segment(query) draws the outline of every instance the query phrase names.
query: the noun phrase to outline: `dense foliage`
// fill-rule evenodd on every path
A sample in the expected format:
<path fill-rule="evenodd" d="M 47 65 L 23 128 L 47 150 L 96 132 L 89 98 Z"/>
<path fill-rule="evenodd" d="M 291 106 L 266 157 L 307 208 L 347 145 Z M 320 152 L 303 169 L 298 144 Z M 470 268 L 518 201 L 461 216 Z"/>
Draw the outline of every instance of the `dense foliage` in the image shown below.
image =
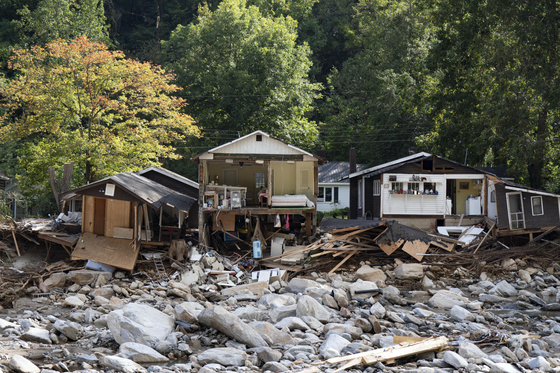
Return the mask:
<path fill-rule="evenodd" d="M 407 155 L 411 146 L 474 166 L 505 166 L 518 182 L 560 193 L 559 139 L 560 79 L 560 5 L 558 1 L 464 0 L 185 0 L 16 0 L 0 2 L 0 68 L 4 73 L 3 87 L 13 86 L 25 76 L 23 69 L 10 70 L 8 61 L 33 54 L 56 39 L 58 44 L 70 43 L 83 35 L 135 60 L 159 64 L 176 75 L 177 95 L 188 103 L 181 112 L 192 117 L 202 132 L 202 139 L 191 136 L 173 138 L 176 151 L 186 157 L 259 128 L 313 152 L 325 148 L 328 160 L 347 160 L 349 147 L 357 147 L 358 162 L 371 165 Z M 53 126 L 54 111 L 33 112 L 34 122 L 30 122 L 29 102 L 16 107 L 4 105 L 4 126 L 27 125 L 14 131 L 29 137 L 1 135 L 0 168 L 10 175 L 42 171 L 61 148 L 65 148 L 59 161 L 72 161 L 81 146 L 72 136 L 77 127 L 62 127 L 55 142 L 45 132 L 45 126 Z M 190 177 L 197 178 L 188 160 L 171 161 L 171 153 L 163 153 L 163 161 L 171 168 Z M 34 104 L 44 99 L 41 92 L 25 91 Z M 105 172 L 129 170 L 128 165 L 115 164 Z M 109 153 L 102 153 L 99 164 L 109 165 Z M 4 89 L 1 98 L 5 104 L 10 93 Z M 106 118 L 116 118 L 121 114 L 107 112 Z M 132 158 L 129 151 L 118 155 Z M 128 136 L 130 144 L 140 141 Z M 53 105 L 64 101 L 51 98 Z"/>

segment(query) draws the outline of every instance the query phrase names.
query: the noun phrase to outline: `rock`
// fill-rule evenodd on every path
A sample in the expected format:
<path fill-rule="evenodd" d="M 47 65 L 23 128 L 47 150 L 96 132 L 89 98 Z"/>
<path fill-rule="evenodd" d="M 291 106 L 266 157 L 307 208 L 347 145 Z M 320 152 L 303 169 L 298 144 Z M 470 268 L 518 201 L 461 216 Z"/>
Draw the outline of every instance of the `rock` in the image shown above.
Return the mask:
<path fill-rule="evenodd" d="M 47 290 L 49 291 L 55 288 L 60 288 L 64 287 L 67 278 L 65 273 L 61 272 L 57 273 L 54 273 L 49 276 L 43 283 Z"/>
<path fill-rule="evenodd" d="M 467 368 L 468 364 L 467 360 L 458 354 L 452 351 L 446 351 L 443 356 L 443 360 L 448 364 L 452 366 L 456 369 Z"/>
<path fill-rule="evenodd" d="M 67 280 L 72 281 L 77 284 L 83 285 L 87 285 L 93 283 L 98 277 L 104 277 L 107 282 L 112 278 L 112 274 L 108 272 L 82 269 L 82 270 L 70 271 L 66 277 Z"/>
<path fill-rule="evenodd" d="M 460 355 L 466 359 L 475 358 L 488 358 L 488 355 L 481 350 L 480 349 L 480 348 L 472 343 L 464 341 L 459 343 L 459 355 Z"/>
<path fill-rule="evenodd" d="M 356 291 L 365 290 L 374 290 L 378 289 L 378 287 L 376 283 L 369 281 L 364 281 L 360 279 L 357 280 L 357 281 L 348 285 L 348 289 L 353 298 L 358 298 L 356 297 L 364 298 L 364 299 L 373 295 L 379 294 L 377 292 L 359 294 L 355 294 Z"/>
<path fill-rule="evenodd" d="M 532 359 L 527 362 L 528 366 L 533 370 L 540 369 L 544 371 L 548 371 L 551 367 L 550 363 L 543 357 L 539 356 Z"/>
<path fill-rule="evenodd" d="M 147 369 L 144 368 L 140 365 L 132 360 L 117 356 L 104 356 L 100 358 L 100 364 L 105 367 L 121 372 L 128 373 L 147 373 Z"/>
<path fill-rule="evenodd" d="M 422 287 L 425 289 L 431 289 L 435 287 L 435 286 L 434 282 L 429 278 L 430 277 L 424 276 L 422 280 Z"/>
<path fill-rule="evenodd" d="M 259 305 L 263 305 L 267 307 L 274 308 L 284 306 L 295 305 L 296 301 L 295 297 L 290 293 L 286 294 L 276 294 L 272 293 L 270 294 L 265 294 L 259 298 L 258 303 Z"/>
<path fill-rule="evenodd" d="M 74 322 L 58 320 L 54 324 L 54 328 L 64 335 L 69 339 L 75 341 L 77 340 L 82 328 L 80 324 Z"/>
<path fill-rule="evenodd" d="M 198 319 L 201 324 L 218 330 L 229 337 L 234 339 L 251 347 L 265 347 L 268 345 L 257 332 L 246 324 L 243 321 L 220 306 L 217 306 L 212 308 L 207 308 L 199 314 Z"/>
<path fill-rule="evenodd" d="M 381 303 L 377 302 L 371 306 L 370 311 L 371 315 L 375 316 L 377 319 L 381 319 L 384 318 L 386 314 L 386 310 Z"/>
<path fill-rule="evenodd" d="M 373 282 L 380 281 L 385 281 L 387 277 L 383 271 L 377 268 L 373 268 L 368 265 L 364 265 L 358 269 L 355 273 L 356 277 L 364 281 L 369 281 Z"/>
<path fill-rule="evenodd" d="M 312 280 L 297 278 L 293 278 L 287 285 L 284 292 L 297 294 L 299 293 L 303 293 L 309 288 L 317 287 L 321 287 L 321 285 L 316 282 Z"/>
<path fill-rule="evenodd" d="M 13 370 L 17 372 L 24 373 L 37 373 L 41 371 L 36 365 L 24 357 L 20 355 L 13 355 L 9 362 L 8 366 Z"/>
<path fill-rule="evenodd" d="M 127 342 L 135 342 L 147 345 L 154 348 L 157 343 L 164 341 L 167 337 L 175 328 L 175 323 L 173 318 L 154 308 L 143 304 L 129 303 L 121 309 L 110 312 L 107 318 L 107 325 L 114 339 L 120 344 Z"/>
<path fill-rule="evenodd" d="M 204 310 L 204 306 L 196 302 L 184 302 L 175 306 L 174 310 L 177 320 L 184 321 L 191 324 L 198 324 L 198 315 Z"/>
<path fill-rule="evenodd" d="M 310 329 L 310 327 L 301 319 L 297 317 L 288 317 L 283 319 L 274 325 L 277 329 L 282 329 L 286 327 L 290 330 L 299 330 L 306 331 Z"/>
<path fill-rule="evenodd" d="M 322 301 L 323 305 L 332 309 L 338 310 L 339 308 L 339 306 L 336 300 L 332 295 L 327 293 L 322 296 Z"/>
<path fill-rule="evenodd" d="M 517 295 L 517 290 L 510 284 L 506 281 L 502 280 L 491 289 L 487 292 L 492 295 L 496 295 L 504 297 L 513 297 Z"/>
<path fill-rule="evenodd" d="M 449 316 L 453 319 L 459 322 L 469 321 L 473 321 L 475 320 L 475 316 L 470 312 L 464 308 L 458 305 L 456 305 L 451 308 L 449 312 Z"/>
<path fill-rule="evenodd" d="M 269 347 L 260 347 L 256 349 L 257 356 L 261 362 L 266 363 L 273 361 L 280 361 L 281 357 L 283 356 L 281 352 L 273 349 Z"/>
<path fill-rule="evenodd" d="M 323 326 L 323 324 L 318 320 L 314 317 L 310 316 L 302 316 L 301 319 L 312 329 L 316 331 L 319 331 Z"/>
<path fill-rule="evenodd" d="M 521 269 L 518 272 L 519 277 L 528 284 L 529 283 L 531 282 L 531 275 L 528 271 Z"/>
<path fill-rule="evenodd" d="M 241 307 L 232 312 L 233 314 L 243 320 L 256 321 L 262 321 L 267 318 L 268 312 L 252 306 L 245 307 Z"/>
<path fill-rule="evenodd" d="M 276 373 L 277 372 L 282 372 L 290 370 L 284 365 L 278 362 L 269 362 L 265 364 L 264 364 L 262 368 L 263 373 L 264 372 L 269 371 Z"/>
<path fill-rule="evenodd" d="M 294 339 L 288 334 L 276 328 L 275 326 L 268 322 L 260 321 L 250 322 L 249 326 L 255 330 L 261 337 L 271 345 L 278 345 L 283 346 L 288 345 L 292 345 L 296 343 Z"/>
<path fill-rule="evenodd" d="M 286 317 L 295 317 L 296 315 L 297 306 L 295 303 L 294 305 L 277 307 L 272 310 L 269 314 L 270 322 L 275 323 L 281 320 Z"/>
<path fill-rule="evenodd" d="M 330 312 L 325 308 L 315 299 L 307 295 L 302 295 L 299 299 L 297 303 L 296 310 L 296 316 L 300 318 L 304 316 L 310 316 L 314 317 L 318 320 L 323 323 L 327 323 L 330 318 Z"/>
<path fill-rule="evenodd" d="M 341 289 L 334 289 L 334 297 L 339 307 L 348 307 L 350 303 L 350 300 L 348 296 L 347 292 Z"/>
<path fill-rule="evenodd" d="M 115 292 L 112 287 L 103 287 L 101 288 L 95 289 L 91 291 L 90 291 L 89 295 L 95 298 L 95 297 L 100 296 L 107 299 L 111 299 L 115 294 Z"/>
<path fill-rule="evenodd" d="M 438 290 L 427 302 L 433 307 L 447 309 L 451 309 L 455 305 L 465 305 L 469 302 L 468 298 L 447 290 Z"/>
<path fill-rule="evenodd" d="M 221 295 L 232 296 L 248 291 L 256 295 L 262 294 L 264 290 L 268 288 L 268 282 L 255 282 L 257 283 L 252 283 L 244 285 L 241 285 L 229 288 L 221 289 Z"/>
<path fill-rule="evenodd" d="M 150 347 L 143 344 L 138 343 L 134 342 L 126 342 L 121 344 L 119 348 L 119 356 L 129 359 L 137 363 L 158 363 L 165 362 L 169 361 L 169 359 Z"/>
<path fill-rule="evenodd" d="M 319 352 L 321 356 L 325 359 L 329 359 L 331 358 L 340 356 L 343 348 L 347 346 L 351 342 L 346 339 L 335 333 L 330 333 L 322 344 L 319 348 Z"/>
<path fill-rule="evenodd" d="M 512 271 L 516 271 L 518 267 L 514 259 L 510 258 L 507 258 L 502 261 L 502 268 L 508 270 Z"/>
<path fill-rule="evenodd" d="M 0 331 L 4 331 L 6 329 L 10 328 L 14 328 L 18 325 L 17 324 L 7 321 L 1 318 L 0 319 Z"/>
<path fill-rule="evenodd" d="M 75 296 L 70 296 L 66 298 L 65 298 L 63 302 L 62 303 L 63 306 L 68 307 L 81 307 L 84 305 L 84 301 L 82 301 L 79 297 Z"/>
<path fill-rule="evenodd" d="M 94 301 L 94 302 L 97 306 L 101 306 L 105 305 L 109 303 L 109 299 L 106 298 L 101 296 L 95 296 Z"/>
<path fill-rule="evenodd" d="M 99 359 L 97 357 L 90 355 L 80 354 L 82 355 L 78 355 L 75 360 L 78 364 L 86 363 L 90 365 L 98 364 L 99 363 Z"/>
<path fill-rule="evenodd" d="M 395 269 L 395 277 L 398 279 L 408 280 L 411 279 L 422 279 L 424 275 L 424 266 L 419 263 L 405 263 L 398 265 Z"/>
<path fill-rule="evenodd" d="M 224 347 L 226 348 L 217 348 L 209 349 L 201 353 L 197 357 L 199 364 L 203 365 L 216 363 L 225 366 L 243 366 L 248 357 L 244 351 L 234 348 Z"/>
<path fill-rule="evenodd" d="M 42 343 L 51 344 L 50 334 L 48 330 L 40 328 L 30 327 L 25 333 L 21 335 L 21 339 L 27 341 Z"/>
<path fill-rule="evenodd" d="M 541 339 L 544 341 L 548 344 L 550 348 L 555 348 L 560 346 L 560 334 L 554 333 L 550 335 L 543 338 Z"/>

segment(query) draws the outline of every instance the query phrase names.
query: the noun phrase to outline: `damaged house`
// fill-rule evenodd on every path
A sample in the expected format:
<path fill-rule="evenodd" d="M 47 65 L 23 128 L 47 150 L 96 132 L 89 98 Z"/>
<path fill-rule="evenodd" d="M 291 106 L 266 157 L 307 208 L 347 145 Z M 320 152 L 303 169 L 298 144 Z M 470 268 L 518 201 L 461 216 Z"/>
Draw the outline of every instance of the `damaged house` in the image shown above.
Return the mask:
<path fill-rule="evenodd" d="M 152 180 L 134 173 L 120 173 L 68 192 L 71 195 L 82 196 L 82 224 L 81 235 L 72 253 L 72 260 L 89 260 L 127 270 L 133 270 L 141 246 L 168 246 L 172 239 L 179 238 L 192 206 L 196 203 L 195 199 Z"/>
<path fill-rule="evenodd" d="M 260 131 L 256 131 L 245 136 L 202 153 L 192 158 L 199 166 L 199 231 L 201 235 L 200 241 L 208 244 L 210 228 L 214 231 L 223 231 L 225 239 L 243 234 L 250 238 L 261 220 L 263 224 L 273 222 L 276 217 L 281 217 L 283 226 L 302 232 L 308 237 L 314 232 L 316 225 L 316 210 L 318 187 L 318 166 L 326 161 L 321 157 L 316 156 Z"/>

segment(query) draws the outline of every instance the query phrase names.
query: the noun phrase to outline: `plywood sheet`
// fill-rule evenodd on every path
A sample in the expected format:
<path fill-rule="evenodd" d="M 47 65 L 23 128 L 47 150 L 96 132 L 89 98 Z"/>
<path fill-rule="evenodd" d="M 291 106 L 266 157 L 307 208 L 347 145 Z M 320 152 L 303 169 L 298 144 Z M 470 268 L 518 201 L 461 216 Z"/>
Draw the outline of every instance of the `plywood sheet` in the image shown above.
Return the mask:
<path fill-rule="evenodd" d="M 378 245 L 387 255 L 391 255 L 392 253 L 398 249 L 403 245 L 404 241 L 403 239 L 400 239 L 396 242 L 391 242 L 391 244 L 379 243 Z"/>
<path fill-rule="evenodd" d="M 83 232 L 93 233 L 94 229 L 94 220 L 95 202 L 95 198 L 91 196 L 84 196 L 85 201 L 84 202 L 84 211 L 82 224 L 83 226 Z"/>
<path fill-rule="evenodd" d="M 106 207 L 105 230 L 105 237 L 114 237 L 114 227 L 128 228 L 132 228 L 130 225 L 130 210 L 131 210 L 129 201 L 124 201 L 111 199 L 107 199 Z"/>
<path fill-rule="evenodd" d="M 100 263 L 105 264 L 125 270 L 132 271 L 135 265 L 139 250 L 134 250 L 132 240 L 112 238 L 96 235 L 92 233 L 83 233 L 72 253 L 72 260 L 93 260 Z"/>
<path fill-rule="evenodd" d="M 218 215 L 217 219 L 216 218 L 215 215 L 212 219 L 213 223 L 213 230 L 220 230 L 220 227 L 223 227 L 225 231 L 235 231 L 235 219 L 236 215 L 230 214 L 228 215 Z M 219 228 L 217 224 L 217 220 L 218 220 L 220 224 Z"/>
<path fill-rule="evenodd" d="M 426 243 L 420 240 L 415 240 L 413 241 L 406 241 L 402 248 L 402 250 L 406 252 L 410 255 L 415 259 L 419 261 L 421 261 L 429 246 L 429 243 Z"/>

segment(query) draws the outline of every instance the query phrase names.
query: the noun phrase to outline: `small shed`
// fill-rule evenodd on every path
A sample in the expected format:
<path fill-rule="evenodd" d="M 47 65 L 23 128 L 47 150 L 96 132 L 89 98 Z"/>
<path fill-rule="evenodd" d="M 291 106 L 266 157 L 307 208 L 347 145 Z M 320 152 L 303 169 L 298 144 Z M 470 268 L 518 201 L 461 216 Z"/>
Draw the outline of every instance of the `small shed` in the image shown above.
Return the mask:
<path fill-rule="evenodd" d="M 82 213 L 82 234 L 72 253 L 72 259 L 86 260 L 90 259 L 100 263 L 127 270 L 133 270 L 141 244 L 158 245 L 169 245 L 172 237 L 182 228 L 195 199 L 135 173 L 121 173 L 67 192 L 83 196 Z"/>

